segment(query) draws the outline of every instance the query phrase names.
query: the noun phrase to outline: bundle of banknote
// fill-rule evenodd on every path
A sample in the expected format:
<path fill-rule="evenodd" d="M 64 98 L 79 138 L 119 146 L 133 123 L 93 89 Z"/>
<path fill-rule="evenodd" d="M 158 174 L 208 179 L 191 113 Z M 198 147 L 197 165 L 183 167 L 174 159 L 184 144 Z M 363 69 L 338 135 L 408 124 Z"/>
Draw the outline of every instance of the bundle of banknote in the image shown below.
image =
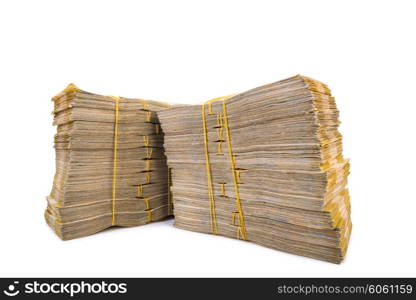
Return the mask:
<path fill-rule="evenodd" d="M 112 226 L 135 226 L 162 219 L 171 214 L 169 201 L 168 182 L 168 170 L 163 149 L 163 136 L 157 116 L 155 112 L 170 106 L 160 102 L 99 95 L 85 92 L 70 84 L 64 91 L 54 97 L 54 123 L 57 127 L 54 144 L 56 152 L 56 171 L 51 193 L 47 198 L 46 221 L 59 237 L 65 240 L 92 234 Z"/>
<path fill-rule="evenodd" d="M 349 195 L 346 186 L 350 163 L 342 156 L 342 137 L 338 130 L 338 109 L 327 85 L 312 79 L 299 75 L 284 80 L 262 86 L 240 94 L 213 99 L 201 105 L 181 106 L 159 111 L 158 115 L 165 137 L 164 145 L 172 178 L 172 192 L 175 220 L 175 226 L 184 229 L 233 237 L 291 253 L 340 264 L 346 254 L 351 228 Z"/>

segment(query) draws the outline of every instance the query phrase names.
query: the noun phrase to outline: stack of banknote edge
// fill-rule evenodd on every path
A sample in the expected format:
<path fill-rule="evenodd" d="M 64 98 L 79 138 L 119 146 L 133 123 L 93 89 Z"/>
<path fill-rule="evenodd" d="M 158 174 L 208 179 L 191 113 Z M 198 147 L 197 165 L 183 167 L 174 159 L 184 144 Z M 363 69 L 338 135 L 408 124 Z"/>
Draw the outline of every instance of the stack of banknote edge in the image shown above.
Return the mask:
<path fill-rule="evenodd" d="M 53 98 L 54 108 L 54 123 L 57 127 L 54 143 L 56 155 L 56 170 L 51 193 L 47 198 L 46 221 L 61 239 L 66 240 L 93 234 L 112 226 L 136 226 L 163 219 L 172 213 L 168 187 L 169 171 L 163 149 L 163 137 L 156 111 L 168 108 L 170 105 L 160 102 L 148 100 L 98 95 L 81 90 L 71 83 L 67 88 Z"/>
<path fill-rule="evenodd" d="M 176 227 L 189 230 L 237 238 L 287 252 L 339 264 L 346 255 L 351 229 L 349 192 L 346 188 L 350 162 L 342 156 L 342 137 L 338 130 L 339 115 L 334 98 L 326 85 L 308 77 L 298 75 L 290 78 L 256 88 L 240 94 L 212 99 L 201 105 L 179 106 L 157 112 L 165 135 L 164 146 L 172 178 L 172 193 Z"/>

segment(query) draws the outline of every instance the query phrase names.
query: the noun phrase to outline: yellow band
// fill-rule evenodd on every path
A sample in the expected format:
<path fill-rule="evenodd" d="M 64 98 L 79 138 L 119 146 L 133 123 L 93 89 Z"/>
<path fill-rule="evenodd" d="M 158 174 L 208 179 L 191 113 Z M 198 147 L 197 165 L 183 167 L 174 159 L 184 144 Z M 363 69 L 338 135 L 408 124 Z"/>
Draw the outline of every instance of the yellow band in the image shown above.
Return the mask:
<path fill-rule="evenodd" d="M 146 111 L 148 110 L 148 105 L 146 100 L 139 98 L 138 99 L 142 104 L 143 108 L 142 109 Z"/>
<path fill-rule="evenodd" d="M 143 198 L 143 199 L 145 203 L 145 208 L 146 210 L 150 209 L 149 202 L 150 198 L 147 197 Z"/>
<path fill-rule="evenodd" d="M 219 141 L 218 144 L 218 153 L 216 153 L 221 155 L 224 154 L 222 150 L 222 141 Z"/>
<path fill-rule="evenodd" d="M 146 172 L 144 173 L 146 177 L 146 184 L 150 184 L 151 180 L 151 172 Z"/>
<path fill-rule="evenodd" d="M 223 101 L 224 124 L 226 130 L 228 147 L 230 160 L 232 169 L 233 180 L 234 184 L 236 199 L 236 204 L 239 216 L 239 227 L 237 237 L 241 234 L 242 238 L 247 241 L 247 235 L 245 225 L 244 218 L 239 191 L 238 183 L 240 182 L 239 170 L 236 170 L 235 163 L 235 158 L 232 151 L 230 131 L 229 129 L 227 109 L 226 108 L 226 100 L 229 98 L 224 98 Z"/>
<path fill-rule="evenodd" d="M 149 136 L 144 134 L 143 138 L 144 144 L 145 149 L 146 147 L 146 161 L 145 170 L 146 184 L 150 184 L 151 182 L 151 161 L 153 150 L 150 146 L 149 140 Z M 139 194 L 138 192 L 139 197 L 143 197 L 143 199 L 145 202 L 145 210 L 144 210 L 147 214 L 147 222 L 152 222 L 153 219 L 152 214 L 152 208 L 150 208 L 150 206 L 149 202 L 150 198 L 148 197 L 144 197 L 143 194 L 143 189 L 142 185 L 140 185 Z M 149 105 L 147 101 L 143 99 L 139 99 L 141 102 L 143 107 L 142 108 L 146 113 L 146 122 L 151 122 L 152 120 L 152 113 L 149 109 Z M 156 128 L 155 131 L 158 132 L 158 124 L 155 124 Z"/>
<path fill-rule="evenodd" d="M 208 194 L 210 206 L 211 229 L 211 230 L 213 234 L 217 234 L 218 232 L 218 228 L 216 218 L 215 201 L 213 192 L 212 179 L 211 168 L 209 159 L 208 146 L 207 128 L 206 124 L 205 105 L 206 104 L 202 104 L 202 112 L 201 110 L 202 118 L 205 150 L 205 157 L 207 177 L 208 189 Z"/>
<path fill-rule="evenodd" d="M 153 151 L 153 148 L 151 148 L 147 147 L 146 150 L 146 157 L 149 161 L 151 159 Z"/>
<path fill-rule="evenodd" d="M 217 131 L 219 143 L 218 144 L 218 154 L 223 154 L 222 149 L 222 128 L 225 127 L 227 131 L 228 142 L 228 146 L 230 154 L 232 158 L 231 162 L 233 170 L 233 174 L 234 184 L 236 190 L 237 200 L 236 200 L 239 213 L 240 225 L 239 232 L 241 232 L 241 236 L 246 240 L 246 236 L 244 222 L 244 218 L 241 206 L 241 202 L 239 196 L 236 174 L 235 169 L 235 164 L 234 159 L 232 154 L 230 137 L 228 125 L 227 114 L 226 110 L 225 101 L 234 95 L 229 95 L 231 96 L 220 97 L 212 99 L 206 102 L 202 106 L 202 118 L 204 138 L 205 153 L 205 157 L 207 177 L 208 189 L 208 194 L 210 205 L 211 229 L 212 233 L 217 234 L 218 232 L 218 227 L 216 218 L 215 199 L 213 189 L 212 175 L 210 162 L 209 158 L 208 143 L 208 137 L 206 121 L 205 105 L 208 105 L 208 114 L 213 115 L 212 104 L 217 101 L 223 101 L 223 116 L 220 114 L 217 115 L 217 125 L 220 126 L 219 130 Z M 225 192 L 222 185 L 222 195 Z M 237 231 L 238 236 L 239 238 L 239 234 Z"/>
<path fill-rule="evenodd" d="M 239 213 L 237 212 L 233 212 L 232 215 L 232 219 L 231 224 L 234 225 L 235 225 L 235 215 Z"/>
<path fill-rule="evenodd" d="M 221 195 L 223 196 L 227 195 L 225 193 L 225 183 L 221 183 Z"/>
<path fill-rule="evenodd" d="M 171 168 L 168 168 L 168 215 L 173 215 L 173 207 L 171 191 L 171 182 L 172 184 L 171 175 Z"/>
<path fill-rule="evenodd" d="M 112 226 L 114 226 L 116 222 L 115 223 L 116 194 L 117 172 L 117 157 L 118 135 L 118 130 L 119 108 L 119 102 L 120 98 L 119 97 L 109 96 L 115 100 L 115 116 L 114 137 L 114 151 L 113 170 L 113 174 L 112 195 Z"/>
<path fill-rule="evenodd" d="M 149 145 L 149 136 L 148 135 L 144 135 L 143 137 L 144 143 L 144 147 L 148 147 Z"/>
<path fill-rule="evenodd" d="M 148 212 L 147 213 L 147 220 L 148 222 L 152 222 L 153 218 L 152 213 L 152 209 L 148 209 L 144 211 Z"/>
<path fill-rule="evenodd" d="M 137 193 L 137 197 L 142 197 L 143 193 L 143 188 L 142 184 L 139 184 L 138 187 Z"/>

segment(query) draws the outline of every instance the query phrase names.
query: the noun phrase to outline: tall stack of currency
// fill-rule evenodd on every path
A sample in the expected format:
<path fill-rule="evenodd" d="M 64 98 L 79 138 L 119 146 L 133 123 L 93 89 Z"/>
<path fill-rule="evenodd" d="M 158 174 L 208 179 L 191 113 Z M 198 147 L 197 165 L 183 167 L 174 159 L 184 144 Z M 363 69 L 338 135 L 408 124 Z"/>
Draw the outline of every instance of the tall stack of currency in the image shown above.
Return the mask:
<path fill-rule="evenodd" d="M 76 238 L 92 234 L 112 226 L 135 226 L 162 219 L 171 214 L 168 194 L 168 170 L 163 149 L 163 136 L 157 116 L 155 112 L 170 106 L 156 101 L 97 95 L 83 91 L 71 83 L 64 91 L 54 97 L 54 125 L 58 125 L 55 137 L 56 169 L 52 190 L 47 198 L 46 221 L 59 237 L 64 240 Z"/>
<path fill-rule="evenodd" d="M 172 178 L 172 192 L 176 227 L 184 229 L 233 237 L 291 253 L 340 264 L 345 256 L 351 231 L 349 194 L 346 188 L 349 164 L 342 154 L 342 137 L 338 130 L 338 111 L 330 91 L 326 85 L 318 81 L 300 75 L 262 86 L 240 94 L 210 100 L 202 105 L 180 106 L 158 112 L 165 138 L 164 145 Z"/>

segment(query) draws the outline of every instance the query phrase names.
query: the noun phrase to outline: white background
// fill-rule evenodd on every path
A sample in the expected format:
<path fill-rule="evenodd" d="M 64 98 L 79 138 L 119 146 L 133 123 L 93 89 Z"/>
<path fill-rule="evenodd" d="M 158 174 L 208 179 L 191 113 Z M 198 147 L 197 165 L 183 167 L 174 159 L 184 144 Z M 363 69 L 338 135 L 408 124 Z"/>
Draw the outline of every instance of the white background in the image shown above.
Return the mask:
<path fill-rule="evenodd" d="M 0 8 L 1 163 L 0 250 L 0 276 L 339 276 L 416 276 L 415 214 L 416 210 L 415 138 L 416 120 L 415 48 L 416 11 L 414 1 L 195 1 L 23 1 L 1 1 Z M 51 97 L 72 81 L 84 90 L 96 93 L 148 98 L 175 103 L 196 103 L 218 96 L 242 91 L 298 74 L 306 75 L 327 83 L 336 97 L 342 123 L 340 130 L 344 136 L 345 156 L 351 158 L 350 187 L 354 227 L 346 260 L 340 266 L 284 253 L 241 241 L 176 229 L 170 221 L 132 228 L 107 230 L 93 236 L 65 242 L 60 241 L 44 222 L 43 215 L 54 174 L 54 159 Z"/>

